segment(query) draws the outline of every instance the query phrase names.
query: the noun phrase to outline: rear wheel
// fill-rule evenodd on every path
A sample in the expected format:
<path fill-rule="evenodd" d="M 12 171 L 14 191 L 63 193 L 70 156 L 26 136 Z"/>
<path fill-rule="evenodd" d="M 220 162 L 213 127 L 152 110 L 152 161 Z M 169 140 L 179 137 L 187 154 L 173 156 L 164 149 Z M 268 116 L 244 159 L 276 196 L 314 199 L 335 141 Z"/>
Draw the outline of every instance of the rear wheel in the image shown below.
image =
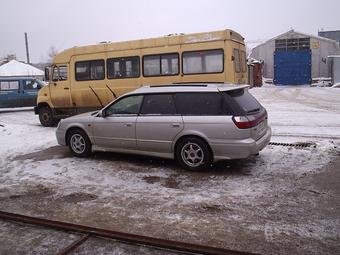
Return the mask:
<path fill-rule="evenodd" d="M 57 121 L 53 116 L 53 113 L 50 107 L 46 106 L 39 108 L 39 119 L 42 125 L 46 127 L 51 127 L 56 125 Z"/>
<path fill-rule="evenodd" d="M 92 151 L 92 145 L 87 135 L 83 130 L 77 129 L 75 130 L 71 130 L 69 134 L 68 133 L 68 138 L 67 142 L 70 149 L 73 154 L 78 157 L 85 157 L 90 155 Z"/>
<path fill-rule="evenodd" d="M 179 163 L 185 168 L 191 170 L 201 170 L 207 168 L 212 162 L 212 154 L 210 149 L 208 145 L 201 139 L 194 137 L 188 137 L 179 142 L 178 146 L 176 148 L 176 157 Z"/>

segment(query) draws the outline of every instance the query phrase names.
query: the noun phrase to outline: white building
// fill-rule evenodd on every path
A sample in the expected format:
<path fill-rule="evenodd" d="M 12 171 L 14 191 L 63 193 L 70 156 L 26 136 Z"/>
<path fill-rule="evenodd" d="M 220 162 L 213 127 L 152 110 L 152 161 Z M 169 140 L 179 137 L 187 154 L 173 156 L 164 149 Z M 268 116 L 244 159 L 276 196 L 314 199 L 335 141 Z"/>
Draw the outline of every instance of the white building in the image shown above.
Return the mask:
<path fill-rule="evenodd" d="M 7 63 L 0 66 L 0 77 L 30 77 L 30 76 L 42 79 L 44 75 L 43 71 L 31 65 L 20 62 L 16 60 L 12 60 Z"/>

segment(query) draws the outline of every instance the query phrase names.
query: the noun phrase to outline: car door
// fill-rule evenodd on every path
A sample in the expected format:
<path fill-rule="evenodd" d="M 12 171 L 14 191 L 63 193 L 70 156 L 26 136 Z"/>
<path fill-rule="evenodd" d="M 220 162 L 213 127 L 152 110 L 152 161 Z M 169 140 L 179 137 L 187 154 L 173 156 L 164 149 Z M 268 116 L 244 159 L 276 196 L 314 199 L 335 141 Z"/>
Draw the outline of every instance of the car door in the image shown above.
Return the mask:
<path fill-rule="evenodd" d="M 37 96 L 38 92 L 41 87 L 41 85 L 37 80 L 33 79 L 28 79 L 24 80 L 21 80 L 21 98 L 22 106 L 35 106 L 37 102 Z"/>
<path fill-rule="evenodd" d="M 139 150 L 161 153 L 167 153 L 171 152 L 172 144 L 176 136 L 180 133 L 183 128 L 182 116 L 178 115 L 177 114 L 172 94 L 150 94 L 146 96 L 145 94 L 140 114 L 137 119 L 136 128 L 136 132 L 137 146 Z"/>
<path fill-rule="evenodd" d="M 115 149 L 130 150 L 136 149 L 136 121 L 137 117 L 143 97 L 142 95 L 132 95 L 120 99 L 116 101 L 111 105 L 107 107 L 103 110 L 103 116 L 95 118 L 93 124 L 93 133 L 95 144 L 100 147 Z"/>
<path fill-rule="evenodd" d="M 1 108 L 20 107 L 21 105 L 21 98 L 19 82 L 18 80 L 1 80 L 0 83 L 0 106 Z"/>

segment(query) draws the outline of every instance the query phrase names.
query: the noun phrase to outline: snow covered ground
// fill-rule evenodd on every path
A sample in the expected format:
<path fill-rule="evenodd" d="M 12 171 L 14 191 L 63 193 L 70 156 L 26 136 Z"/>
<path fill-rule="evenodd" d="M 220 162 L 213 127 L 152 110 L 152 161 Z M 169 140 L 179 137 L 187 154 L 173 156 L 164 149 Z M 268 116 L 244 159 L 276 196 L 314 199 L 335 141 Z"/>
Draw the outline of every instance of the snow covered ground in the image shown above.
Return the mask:
<path fill-rule="evenodd" d="M 207 172 L 195 173 L 181 170 L 174 161 L 109 153 L 96 153 L 93 157 L 82 159 L 72 157 L 67 149 L 57 145 L 53 128 L 40 127 L 38 118 L 32 111 L 0 112 L 0 178 L 0 210 L 5 210 L 108 228 L 154 236 L 269 254 L 274 252 L 283 254 L 296 253 L 332 253 L 340 250 L 340 210 L 338 204 L 331 210 L 320 205 L 325 201 L 331 201 L 340 194 L 333 190 L 323 190 L 316 181 L 339 156 L 340 132 L 340 88 L 282 87 L 267 86 L 251 89 L 251 93 L 266 107 L 273 132 L 272 142 L 313 142 L 316 146 L 301 149 L 270 145 L 261 152 L 260 156 L 244 160 L 219 163 Z M 0 233 L 0 245 L 6 237 Z"/>

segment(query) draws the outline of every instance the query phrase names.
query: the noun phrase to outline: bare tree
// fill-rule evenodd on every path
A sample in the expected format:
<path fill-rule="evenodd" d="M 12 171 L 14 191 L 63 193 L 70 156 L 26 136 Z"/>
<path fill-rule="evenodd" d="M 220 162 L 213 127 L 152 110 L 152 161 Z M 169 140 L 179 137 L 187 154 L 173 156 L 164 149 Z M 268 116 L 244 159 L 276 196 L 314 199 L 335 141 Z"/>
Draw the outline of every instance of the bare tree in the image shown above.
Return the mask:
<path fill-rule="evenodd" d="M 52 62 L 54 58 L 58 52 L 57 48 L 53 45 L 51 46 L 50 47 L 47 54 L 48 56 L 47 62 L 48 61 L 49 63 L 53 63 Z"/>

